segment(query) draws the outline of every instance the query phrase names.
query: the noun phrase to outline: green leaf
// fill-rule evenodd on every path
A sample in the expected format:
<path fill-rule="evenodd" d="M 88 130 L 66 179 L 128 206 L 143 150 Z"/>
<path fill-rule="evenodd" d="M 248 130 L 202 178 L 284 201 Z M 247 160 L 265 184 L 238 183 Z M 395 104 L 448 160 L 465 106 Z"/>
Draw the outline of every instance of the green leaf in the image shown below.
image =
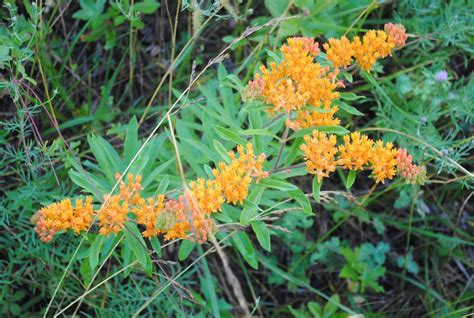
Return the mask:
<path fill-rule="evenodd" d="M 235 245 L 240 253 L 251 267 L 255 269 L 258 269 L 258 264 L 257 255 L 253 245 L 252 244 L 249 238 L 245 232 L 239 232 L 233 237 L 233 241 Z"/>
<path fill-rule="evenodd" d="M 196 243 L 188 240 L 182 240 L 182 242 L 179 248 L 178 255 L 178 259 L 181 261 L 185 260 L 190 254 L 196 246 Z"/>
<path fill-rule="evenodd" d="M 311 127 L 298 130 L 298 131 L 291 135 L 289 139 L 291 139 L 304 136 L 305 135 L 311 135 L 314 129 L 315 130 L 331 134 L 342 135 L 349 133 L 350 132 L 346 129 L 340 126 L 318 126 L 314 127 Z"/>
<path fill-rule="evenodd" d="M 149 256 L 147 251 L 145 247 L 145 242 L 136 224 L 127 221 L 124 232 L 125 234 L 125 241 L 130 247 L 137 259 L 144 269 L 147 267 L 147 261 L 149 261 Z"/>
<path fill-rule="evenodd" d="M 105 0 L 96 0 L 98 1 L 90 0 L 80 0 L 80 5 L 81 9 L 77 11 L 73 14 L 73 18 L 81 20 L 92 20 L 96 18 L 101 15 L 104 9 Z"/>
<path fill-rule="evenodd" d="M 286 191 L 284 192 L 298 190 L 298 188 L 292 184 L 286 181 L 273 178 L 264 178 L 266 179 L 262 179 L 259 183 L 259 186 L 276 189 L 282 191 Z"/>
<path fill-rule="evenodd" d="M 161 181 L 156 191 L 157 194 L 164 194 L 165 192 L 168 187 L 169 183 L 169 176 L 167 175 L 165 175 Z"/>
<path fill-rule="evenodd" d="M 102 235 L 97 235 L 95 239 L 90 248 L 89 255 L 89 257 L 90 269 L 94 271 L 99 262 L 99 257 L 104 236 Z"/>
<path fill-rule="evenodd" d="M 245 199 L 243 208 L 242 212 L 240 216 L 240 223 L 243 225 L 247 225 L 258 213 L 258 204 L 259 204 L 264 191 L 265 191 L 265 188 L 260 186 L 256 186 L 250 193 L 248 197 Z"/>
<path fill-rule="evenodd" d="M 338 295 L 336 294 L 330 297 L 330 298 L 324 307 L 323 314 L 323 318 L 329 318 L 333 317 L 337 310 L 337 307 L 340 303 L 340 299 Z"/>
<path fill-rule="evenodd" d="M 124 161 L 127 165 L 129 163 L 138 151 L 139 147 L 138 140 L 138 123 L 136 117 L 134 116 L 127 126 L 126 134 L 125 138 L 124 147 Z"/>
<path fill-rule="evenodd" d="M 314 318 L 321 318 L 321 308 L 319 304 L 313 301 L 309 301 L 307 305 L 309 311 Z"/>
<path fill-rule="evenodd" d="M 348 174 L 348 176 L 346 182 L 346 189 L 349 190 L 351 188 L 355 181 L 357 175 L 356 171 L 352 170 L 350 170 Z"/>
<path fill-rule="evenodd" d="M 320 191 L 322 183 L 322 179 L 321 182 L 318 181 L 318 177 L 316 176 L 314 176 L 312 186 L 312 193 L 313 197 L 316 201 L 316 202 L 320 203 Z"/>
<path fill-rule="evenodd" d="M 270 58 L 272 58 L 275 63 L 280 64 L 282 61 L 283 59 L 284 58 L 273 51 L 269 50 L 270 49 L 265 49 L 265 51 Z"/>
<path fill-rule="evenodd" d="M 224 139 L 232 142 L 239 145 L 243 145 L 247 142 L 237 134 L 234 130 L 222 127 L 222 126 L 217 125 L 213 125 L 214 128 L 219 136 Z"/>
<path fill-rule="evenodd" d="M 296 201 L 302 208 L 304 213 L 308 215 L 312 215 L 313 213 L 311 204 L 307 196 L 299 189 L 296 190 L 288 192 L 289 197 L 290 197 Z"/>
<path fill-rule="evenodd" d="M 288 5 L 288 0 L 264 0 L 265 6 L 274 18 L 280 17 L 285 11 Z"/>
<path fill-rule="evenodd" d="M 350 114 L 360 116 L 365 115 L 354 107 L 351 106 L 344 102 L 335 100 L 337 101 L 332 102 L 340 109 Z"/>
<path fill-rule="evenodd" d="M 80 273 L 83 281 L 85 285 L 88 285 L 90 281 L 92 278 L 92 271 L 90 266 L 90 262 L 87 258 L 83 260 L 82 261 L 80 267 Z"/>
<path fill-rule="evenodd" d="M 357 95 L 353 93 L 343 92 L 345 93 L 340 93 L 340 98 L 344 100 L 352 101 L 360 99 L 364 99 L 367 97 L 363 96 L 357 96 Z"/>
<path fill-rule="evenodd" d="M 160 3 L 159 3 L 155 0 L 144 0 L 144 1 L 136 3 L 135 3 L 134 7 L 134 11 L 137 12 L 139 12 L 145 14 L 149 14 L 153 13 L 160 7 Z"/>
<path fill-rule="evenodd" d="M 240 132 L 240 134 L 247 136 L 260 135 L 265 136 L 269 136 L 280 141 L 282 140 L 278 137 L 278 136 L 266 129 L 248 129 Z"/>
<path fill-rule="evenodd" d="M 213 139 L 213 144 L 214 148 L 219 155 L 221 156 L 222 160 L 228 163 L 230 162 L 230 160 L 228 152 L 224 146 L 216 139 L 214 141 Z"/>
<path fill-rule="evenodd" d="M 353 77 L 351 73 L 347 72 L 343 72 L 342 74 L 345 79 L 350 83 L 354 82 L 353 81 Z"/>
<path fill-rule="evenodd" d="M 150 242 L 153 249 L 156 253 L 158 257 L 161 257 L 162 255 L 161 249 L 161 245 L 159 240 L 156 236 L 152 236 L 150 239 Z"/>
<path fill-rule="evenodd" d="M 260 245 L 266 250 L 270 252 L 271 248 L 270 233 L 266 225 L 263 221 L 252 221 L 251 224 L 253 230 L 257 237 L 257 239 Z"/>

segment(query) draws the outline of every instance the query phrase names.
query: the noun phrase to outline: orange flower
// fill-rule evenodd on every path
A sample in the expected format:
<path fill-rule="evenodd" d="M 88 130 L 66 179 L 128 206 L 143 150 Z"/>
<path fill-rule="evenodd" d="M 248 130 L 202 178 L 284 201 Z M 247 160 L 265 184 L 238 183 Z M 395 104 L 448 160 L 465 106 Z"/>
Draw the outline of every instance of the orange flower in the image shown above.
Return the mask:
<path fill-rule="evenodd" d="M 412 162 L 412 156 L 408 154 L 407 149 L 399 149 L 397 156 L 397 169 L 399 174 L 404 178 L 407 183 L 414 184 L 424 184 L 426 177 L 426 167 L 417 165 Z"/>
<path fill-rule="evenodd" d="M 149 237 L 157 235 L 160 233 L 160 229 L 156 225 L 158 218 L 162 212 L 164 208 L 164 195 L 159 195 L 155 202 L 154 198 L 149 198 L 145 201 L 142 197 L 137 204 L 139 205 L 132 210 L 137 218 L 137 223 L 145 225 L 146 230 L 142 232 L 144 237 Z"/>
<path fill-rule="evenodd" d="M 369 71 L 372 67 L 378 58 L 383 58 L 389 55 L 395 46 L 395 44 L 392 40 L 387 33 L 381 30 L 370 30 L 362 37 L 362 42 L 358 36 L 354 37 L 353 43 L 354 55 L 357 62 L 362 69 Z"/>
<path fill-rule="evenodd" d="M 351 42 L 344 36 L 342 36 L 341 39 L 330 38 L 328 42 L 323 44 L 324 49 L 326 50 L 327 60 L 331 61 L 336 68 L 344 67 L 348 66 L 351 62 L 354 55 L 354 50 Z"/>
<path fill-rule="evenodd" d="M 335 158 L 337 152 L 336 143 L 336 135 L 328 135 L 313 129 L 312 138 L 308 135 L 304 135 L 304 142 L 300 147 L 303 151 L 307 169 L 309 173 L 317 175 L 319 183 L 323 177 L 328 177 L 330 172 L 334 172 L 336 168 L 337 162 Z"/>
<path fill-rule="evenodd" d="M 374 145 L 369 156 L 370 156 L 371 169 L 373 170 L 373 175 L 375 178 L 377 183 L 381 182 L 384 183 L 385 179 L 392 179 L 395 174 L 395 170 L 397 163 L 397 155 L 398 151 L 395 149 L 393 149 L 393 144 L 389 142 L 384 146 L 383 141 L 379 140 Z"/>
<path fill-rule="evenodd" d="M 368 164 L 370 160 L 370 156 L 373 145 L 373 141 L 366 136 L 365 135 L 361 136 L 359 132 L 354 132 L 349 135 L 345 135 L 343 138 L 345 144 L 338 147 L 340 152 L 340 156 L 339 163 L 348 169 L 358 170 L 362 170 L 364 165 Z"/>
<path fill-rule="evenodd" d="M 400 47 L 404 46 L 408 37 L 405 27 L 401 24 L 398 24 L 389 23 L 385 24 L 384 29 L 388 34 L 389 36 L 396 45 L 396 46 Z"/>
<path fill-rule="evenodd" d="M 194 201 L 188 192 L 184 195 L 179 196 L 178 201 L 174 200 L 169 200 L 166 204 L 166 208 L 163 214 L 159 216 L 158 223 L 159 226 L 165 234 L 164 236 L 166 240 L 177 239 L 181 239 L 196 240 L 200 243 L 207 240 L 209 233 L 215 231 L 215 223 L 210 217 L 202 214 L 199 210 Z M 188 232 L 195 235 L 188 236 Z"/>
<path fill-rule="evenodd" d="M 239 156 L 238 158 L 232 150 L 229 154 L 231 161 L 230 165 L 223 162 L 219 163 L 218 168 L 213 170 L 216 185 L 220 187 L 227 202 L 235 205 L 238 203 L 242 204 L 244 200 L 248 195 L 250 184 L 253 178 L 255 178 L 257 182 L 262 178 L 266 177 L 268 173 L 263 171 L 263 162 L 265 157 L 264 153 L 257 157 L 254 154 L 252 145 L 248 143 L 246 151 L 240 144 L 237 148 Z"/>
<path fill-rule="evenodd" d="M 296 119 L 292 121 L 287 119 L 286 125 L 295 131 L 304 128 L 321 126 L 340 125 L 340 119 L 333 117 L 338 110 L 338 106 L 334 106 L 327 110 L 330 111 L 324 113 L 316 111 L 298 111 Z"/>
<path fill-rule="evenodd" d="M 80 232 L 88 229 L 91 224 L 93 218 L 94 212 L 93 204 L 92 203 L 93 201 L 92 197 L 88 196 L 87 195 L 85 203 L 83 203 L 82 199 L 76 199 L 74 211 L 73 216 L 71 222 L 71 229 L 76 233 L 80 233 Z"/>
<path fill-rule="evenodd" d="M 320 64 L 313 61 L 315 56 L 319 54 L 318 44 L 314 42 L 314 39 L 306 38 L 289 38 L 286 44 L 281 47 L 281 51 L 284 58 L 282 62 L 278 65 L 274 62 L 270 63 L 270 68 L 268 69 L 264 66 L 261 67 L 262 76 L 256 76 L 256 82 L 258 79 L 258 87 L 262 89 L 263 100 L 274 107 L 268 111 L 272 114 L 282 111 L 289 112 L 296 111 L 308 104 L 318 107 L 323 106 L 329 106 L 332 100 L 338 97 L 338 93 L 334 91 L 338 84 L 335 80 L 335 74 L 329 74 L 329 68 L 320 66 Z M 257 84 L 252 83 L 252 87 Z"/>
<path fill-rule="evenodd" d="M 73 207 L 70 199 L 65 199 L 59 202 L 53 203 L 39 210 L 32 218 L 32 223 L 36 225 L 35 232 L 39 235 L 41 240 L 45 242 L 48 242 L 52 240 L 54 234 L 60 231 L 65 231 L 71 228 L 74 232 L 78 233 L 89 228 L 92 221 L 92 217 L 94 212 L 91 197 L 87 197 L 85 203 L 81 199 L 77 199 L 75 203 L 76 207 Z"/>
<path fill-rule="evenodd" d="M 138 204 L 141 197 L 139 191 L 142 189 L 141 184 L 141 179 L 142 179 L 141 175 L 134 176 L 133 174 L 129 173 L 127 176 L 128 185 L 122 180 L 120 183 L 120 199 L 124 201 L 130 201 L 131 204 Z M 117 181 L 120 180 L 121 175 L 117 173 L 115 176 Z"/>
<path fill-rule="evenodd" d="M 107 194 L 104 198 L 105 202 L 101 209 L 98 211 L 97 215 L 99 222 L 100 230 L 99 228 L 99 233 L 104 235 L 108 235 L 111 233 L 115 234 L 121 231 L 125 225 L 127 218 L 129 210 L 129 206 L 127 201 L 123 201 L 120 195 L 113 195 L 107 198 Z"/>
<path fill-rule="evenodd" d="M 196 181 L 190 182 L 190 199 L 195 200 L 200 212 L 200 213 L 208 215 L 208 214 L 216 212 L 221 211 L 221 207 L 224 202 L 224 198 L 222 194 L 222 190 L 221 185 L 214 180 L 205 180 L 202 178 L 200 178 Z"/>

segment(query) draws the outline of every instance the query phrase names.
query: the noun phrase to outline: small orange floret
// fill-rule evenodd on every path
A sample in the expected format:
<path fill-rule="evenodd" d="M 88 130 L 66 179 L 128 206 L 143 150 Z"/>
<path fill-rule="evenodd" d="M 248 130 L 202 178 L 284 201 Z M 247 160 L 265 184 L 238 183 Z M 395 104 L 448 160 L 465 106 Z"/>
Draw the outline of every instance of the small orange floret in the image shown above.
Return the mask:
<path fill-rule="evenodd" d="M 214 180 L 205 180 L 202 178 L 200 178 L 195 181 L 190 182 L 190 196 L 192 200 L 196 200 L 196 204 L 202 214 L 208 215 L 216 212 L 221 211 L 222 204 L 224 203 L 224 198 L 222 194 L 222 189 L 221 185 Z"/>
<path fill-rule="evenodd" d="M 381 182 L 384 183 L 385 179 L 392 179 L 395 175 L 397 163 L 397 149 L 393 149 L 393 144 L 389 142 L 384 146 L 384 142 L 380 140 L 376 142 L 371 151 L 370 156 L 371 169 L 373 170 L 373 175 L 375 178 L 377 183 Z"/>
<path fill-rule="evenodd" d="M 397 156 L 397 169 L 399 174 L 404 178 L 407 183 L 414 184 L 423 184 L 426 180 L 426 167 L 417 165 L 412 162 L 412 156 L 408 154 L 407 149 L 399 149 Z"/>
<path fill-rule="evenodd" d="M 136 207 L 132 211 L 136 216 L 138 225 L 139 224 L 145 225 L 146 229 L 142 233 L 144 237 L 149 237 L 157 235 L 160 233 L 160 229 L 156 225 L 158 218 L 162 212 L 164 208 L 164 195 L 158 195 L 156 200 L 151 197 L 146 200 L 141 197 Z"/>
<path fill-rule="evenodd" d="M 395 44 L 392 40 L 387 33 L 381 30 L 370 30 L 363 36 L 362 40 L 356 36 L 353 41 L 354 54 L 356 61 L 362 69 L 368 71 L 372 68 L 375 63 L 377 59 L 386 57 L 386 56 L 390 55 L 392 50 L 395 46 Z"/>
<path fill-rule="evenodd" d="M 115 234 L 119 232 L 124 228 L 127 218 L 129 210 L 129 206 L 127 201 L 123 201 L 120 195 L 113 195 L 109 197 L 107 195 L 103 197 L 105 202 L 101 208 L 97 213 L 97 217 L 99 221 L 99 233 L 103 235 L 108 235 L 111 233 Z"/>
<path fill-rule="evenodd" d="M 94 212 L 92 201 L 92 197 L 87 197 L 84 203 L 82 199 L 77 199 L 75 202 L 75 206 L 74 208 L 70 199 L 65 199 L 59 202 L 53 203 L 40 209 L 32 218 L 32 223 L 36 225 L 35 232 L 39 235 L 41 240 L 45 242 L 48 242 L 52 240 L 54 234 L 61 231 L 66 231 L 70 229 L 77 233 L 88 229 L 91 224 Z"/>
<path fill-rule="evenodd" d="M 353 44 L 343 35 L 340 39 L 336 39 L 332 38 L 329 39 L 328 43 L 324 43 L 323 46 L 326 51 L 327 59 L 333 63 L 336 68 L 345 67 L 349 65 L 352 61 L 352 58 L 354 54 Z"/>
<path fill-rule="evenodd" d="M 329 109 L 329 112 L 308 111 L 304 110 L 297 112 L 297 117 L 293 120 L 287 120 L 286 125 L 293 130 L 297 130 L 305 128 L 323 126 L 339 125 L 341 120 L 333 116 L 338 110 L 338 106 L 334 106 Z"/>
<path fill-rule="evenodd" d="M 373 141 L 364 135 L 361 136 L 359 132 L 355 132 L 348 135 L 343 136 L 344 144 L 339 146 L 340 155 L 339 164 L 343 165 L 345 168 L 355 170 L 362 170 L 364 165 L 368 164 L 370 160 L 371 150 L 373 145 Z"/>
<path fill-rule="evenodd" d="M 338 149 L 335 147 L 336 143 L 336 135 L 330 135 L 314 130 L 311 138 L 308 134 L 304 136 L 304 143 L 300 146 L 304 153 L 304 158 L 306 162 L 306 166 L 309 173 L 317 175 L 319 181 L 321 181 L 323 177 L 328 177 L 330 173 L 335 171 L 337 163 L 336 156 Z"/>
<path fill-rule="evenodd" d="M 396 45 L 396 46 L 400 47 L 404 46 L 408 37 L 405 27 L 401 24 L 398 24 L 389 23 L 385 24 L 384 29 L 388 34 L 389 36 Z"/>

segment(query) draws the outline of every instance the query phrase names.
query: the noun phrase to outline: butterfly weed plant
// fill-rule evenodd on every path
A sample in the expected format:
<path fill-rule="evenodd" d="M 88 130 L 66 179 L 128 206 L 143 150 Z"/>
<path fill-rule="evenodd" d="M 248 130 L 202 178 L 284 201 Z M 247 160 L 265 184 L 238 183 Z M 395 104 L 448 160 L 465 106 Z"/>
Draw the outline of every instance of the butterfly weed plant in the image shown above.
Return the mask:
<path fill-rule="evenodd" d="M 429 98 L 428 87 L 439 84 L 448 95 L 447 74 L 428 75 L 425 83 L 415 86 L 396 63 L 391 66 L 398 74 L 395 87 L 381 89 L 387 80 L 377 78 L 382 59 L 395 60 L 418 38 L 399 23 L 386 23 L 383 28 L 344 30 L 330 23 L 309 27 L 298 19 L 314 24 L 337 6 L 329 5 L 319 11 L 299 1 L 295 8 L 310 10 L 299 17 L 285 18 L 293 4 L 272 6 L 265 2 L 274 20 L 242 30 L 224 39 L 231 44 L 204 65 L 201 58 L 191 66 L 188 47 L 172 58 L 168 69 L 146 107 L 120 113 L 111 110 L 129 96 L 131 104 L 138 105 L 143 101 L 133 93 L 134 64 L 140 57 L 135 43 L 153 13 L 169 11 L 168 3 L 149 1 L 84 1 L 71 17 L 83 24 L 56 73 L 47 58 L 33 55 L 34 44 L 43 35 L 41 12 L 35 5 L 24 5 L 32 19 L 11 20 L 7 33 L 0 33 L 0 67 L 9 73 L 0 83 L 15 103 L 18 118 L 3 125 L 8 132 L 24 137 L 20 147 L 1 149 L 3 162 L 26 162 L 35 175 L 24 175 L 27 186 L 11 192 L 1 205 L 15 207 L 28 196 L 43 206 L 34 212 L 33 205 L 22 211 L 20 230 L 30 236 L 22 242 L 40 252 L 58 246 L 52 257 L 40 260 L 51 265 L 50 295 L 42 308 L 43 316 L 92 312 L 136 317 L 147 312 L 162 315 L 198 315 L 227 316 L 231 313 L 249 315 L 283 311 L 297 317 L 340 317 L 372 312 L 368 299 L 386 291 L 388 274 L 423 290 L 438 303 L 447 303 L 432 287 L 432 282 L 419 280 L 417 274 L 423 269 L 410 245 L 412 234 L 447 240 L 450 252 L 459 257 L 459 246 L 469 246 L 462 229 L 456 232 L 459 239 L 413 227 L 415 202 L 436 181 L 440 173 L 452 174 L 468 188 L 473 176 L 461 162 L 468 159 L 471 143 L 463 142 L 447 151 L 442 147 L 466 132 L 470 110 L 467 102 L 457 108 L 454 130 L 436 143 L 420 140 L 418 133 L 426 128 L 412 126 L 408 131 L 394 119 L 401 114 L 410 120 L 413 102 L 407 101 L 402 110 L 390 99 L 397 93 L 422 100 Z M 59 75 L 73 73 L 78 65 L 68 63 L 78 43 L 104 43 L 109 62 L 117 51 L 123 56 L 115 67 L 107 71 L 111 79 L 102 86 L 96 113 L 83 107 L 77 112 L 68 95 L 75 88 L 60 84 Z M 252 14 L 247 4 L 242 9 L 227 0 L 207 6 L 197 1 L 183 1 L 183 8 L 190 10 L 191 44 L 221 8 L 232 20 Z M 255 291 L 251 280 L 263 273 L 262 284 L 269 296 L 277 286 L 295 292 L 300 287 L 318 296 L 318 302 L 306 297 L 277 306 L 261 300 L 262 291 Z M 367 207 L 384 199 L 392 189 L 401 191 L 395 206 L 410 209 L 408 225 L 383 213 L 373 213 Z M 342 280 L 351 296 L 343 297 L 339 286 L 319 290 L 313 287 L 309 267 L 317 265 L 328 280 Z M 373 243 L 362 233 L 362 240 L 344 240 L 342 227 L 359 228 L 373 226 L 382 239 Z M 130 84 L 118 100 L 111 97 L 118 73 L 128 57 Z M 0 300 L 7 305 L 2 313 L 21 314 L 24 294 L 3 292 Z M 363 126 L 369 120 L 357 105 L 373 96 L 377 103 L 377 129 Z M 30 63 L 37 63 L 47 93 L 43 102 L 37 93 L 38 84 L 24 69 Z M 386 226 L 409 232 L 406 247 L 401 253 L 387 234 Z M 52 124 L 46 135 L 55 133 L 60 137 L 49 145 L 34 120 L 42 113 Z M 56 100 L 74 114 L 87 114 L 61 126 L 57 118 Z M 250 59 L 235 69 L 230 61 L 241 56 L 251 42 L 256 40 L 254 65 Z M 371 4 L 353 9 L 345 6 L 349 19 L 364 19 L 376 7 Z M 82 143 L 80 134 L 69 143 L 60 130 L 86 126 L 87 144 Z M 15 268 L 26 273 L 31 260 L 9 265 L 5 280 L 11 279 Z M 279 31 L 266 50 L 261 37 L 266 28 Z M 156 106 L 155 96 L 169 78 L 168 97 L 159 100 L 166 106 Z M 114 125 L 106 134 L 102 129 L 108 121 L 121 117 L 127 122 Z M 45 75 L 53 77 L 56 89 L 49 93 Z M 121 47 L 123 29 L 129 32 L 129 44 Z M 185 89 L 172 82 L 175 68 L 179 83 L 190 83 Z M 432 117 L 443 110 L 441 106 L 427 116 L 428 126 Z M 192 70 L 190 79 L 178 77 L 188 68 Z M 470 91 L 466 89 L 456 99 L 462 103 Z M 12 4 L 7 9 L 10 17 L 18 16 Z M 2 224 L 7 229 L 13 220 L 3 217 Z M 287 269 L 277 265 L 279 258 L 288 262 Z M 315 31 L 335 26 L 326 32 L 327 38 Z M 88 299 L 93 295 L 103 299 L 102 304 Z M 26 142 L 34 137 L 40 148 Z M 325 234 L 315 238 L 315 227 Z M 431 125 L 432 133 L 445 130 Z M 9 229 L 8 242 L 16 240 Z M 391 263 L 399 272 L 387 270 Z M 65 179 L 73 181 L 64 187 Z M 229 282 L 220 287 L 218 281 Z"/>

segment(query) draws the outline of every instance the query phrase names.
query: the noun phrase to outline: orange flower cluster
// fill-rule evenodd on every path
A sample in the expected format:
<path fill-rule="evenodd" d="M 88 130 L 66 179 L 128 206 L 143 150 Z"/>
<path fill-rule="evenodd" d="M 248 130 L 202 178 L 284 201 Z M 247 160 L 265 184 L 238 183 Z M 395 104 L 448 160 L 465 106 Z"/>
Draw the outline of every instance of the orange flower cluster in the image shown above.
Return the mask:
<path fill-rule="evenodd" d="M 340 120 L 334 116 L 339 108 L 331 104 L 340 94 L 335 90 L 343 85 L 342 81 L 338 81 L 339 68 L 349 66 L 354 59 L 363 70 L 370 70 L 377 59 L 390 55 L 394 47 L 404 45 L 407 36 L 402 25 L 387 24 L 384 30 L 370 30 L 361 38 L 357 36 L 351 41 L 344 36 L 339 39 L 330 38 L 328 42 L 323 44 L 327 60 L 332 62 L 334 68 L 331 72 L 329 67 L 325 67 L 313 60 L 320 54 L 319 44 L 311 38 L 300 37 L 290 38 L 280 49 L 283 59 L 279 64 L 271 62 L 268 68 L 264 66 L 260 67 L 261 74 L 257 74 L 254 80 L 249 82 L 242 94 L 243 101 L 260 99 L 271 106 L 269 113 L 273 115 L 280 112 L 289 114 L 285 125 L 294 130 L 304 128 L 328 125 L 340 125 Z M 307 106 L 312 106 L 309 110 Z"/>
<path fill-rule="evenodd" d="M 328 177 L 330 173 L 335 171 L 337 163 L 337 161 L 335 157 L 338 151 L 336 144 L 336 135 L 330 135 L 314 130 L 311 137 L 305 134 L 304 139 L 305 143 L 300 146 L 304 153 L 304 158 L 306 161 L 307 170 L 312 174 L 317 175 L 318 180 L 320 183 L 323 177 Z"/>
<path fill-rule="evenodd" d="M 363 170 L 363 166 L 368 164 L 370 161 L 370 157 L 373 145 L 374 142 L 365 135 L 361 136 L 359 132 L 355 132 L 348 135 L 343 136 L 344 144 L 339 146 L 340 155 L 339 164 L 343 165 L 345 169 L 359 170 Z"/>
<path fill-rule="evenodd" d="M 396 46 L 400 47 L 404 45 L 407 38 L 406 29 L 400 24 L 395 24 L 389 23 L 385 25 L 385 31 L 381 30 L 370 30 L 361 38 L 357 35 L 351 43 L 344 35 L 341 39 L 329 39 L 328 43 L 323 44 L 324 49 L 326 50 L 327 58 L 337 68 L 348 66 L 354 59 L 361 68 L 368 71 L 372 68 L 377 59 L 387 57 Z"/>
<path fill-rule="evenodd" d="M 393 40 L 395 42 L 396 46 L 400 47 L 404 46 L 408 37 L 405 27 L 401 24 L 398 24 L 389 23 L 385 24 L 384 29 Z"/>
<path fill-rule="evenodd" d="M 128 174 L 127 177 L 128 185 L 123 181 L 120 182 L 120 191 L 118 195 L 104 196 L 104 204 L 98 212 L 97 217 L 99 221 L 99 234 L 108 235 L 111 233 L 115 234 L 122 231 L 128 218 L 128 214 L 130 210 L 130 206 L 133 205 L 138 204 L 141 198 L 139 191 L 141 190 L 141 176 L 139 175 L 135 178 L 133 174 Z M 120 174 L 116 174 L 116 179 L 120 180 L 121 176 Z"/>
<path fill-rule="evenodd" d="M 385 179 L 391 179 L 395 176 L 397 161 L 396 157 L 397 155 L 397 150 L 393 148 L 393 144 L 389 142 L 384 145 L 383 141 L 379 140 L 375 144 L 371 151 L 370 158 L 371 168 L 377 183 L 382 182 L 383 184 Z"/>
<path fill-rule="evenodd" d="M 304 142 L 301 146 L 301 150 L 303 150 L 308 172 L 317 175 L 319 182 L 324 177 L 328 177 L 330 173 L 335 171 L 336 167 L 340 166 L 342 168 L 356 170 L 370 169 L 377 183 L 394 178 L 396 171 L 398 150 L 394 149 L 392 143 L 384 143 L 380 140 L 374 143 L 371 139 L 357 132 L 352 133 L 343 137 L 344 143 L 336 148 L 336 136 L 331 134 L 322 133 L 314 130 L 311 138 L 309 135 L 304 136 Z"/>
<path fill-rule="evenodd" d="M 74 208 L 69 198 L 42 208 L 32 217 L 32 223 L 36 225 L 35 232 L 39 235 L 41 240 L 45 242 L 48 242 L 52 240 L 54 234 L 58 232 L 70 229 L 77 233 L 87 229 L 90 226 L 94 212 L 92 202 L 92 197 L 86 197 L 85 203 L 82 199 L 77 199 L 75 202 L 75 206 Z"/>
<path fill-rule="evenodd" d="M 254 154 L 253 146 L 248 143 L 246 151 L 241 145 L 237 148 L 239 156 L 238 159 L 234 151 L 229 153 L 231 161 L 230 164 L 219 163 L 218 168 L 213 170 L 213 173 L 215 177 L 215 182 L 220 185 L 224 197 L 227 203 L 231 203 L 235 205 L 238 203 L 242 204 L 245 198 L 247 197 L 250 185 L 250 184 L 254 178 L 257 182 L 262 178 L 266 177 L 268 173 L 263 171 L 263 164 L 265 157 L 264 153 L 257 157 Z"/>
<path fill-rule="evenodd" d="M 417 184 L 421 185 L 425 183 L 426 179 L 426 166 L 419 166 L 413 163 L 412 160 L 413 159 L 411 155 L 409 155 L 406 149 L 399 149 L 397 156 L 397 169 L 399 174 L 405 179 L 407 183 L 413 184 Z"/>
<path fill-rule="evenodd" d="M 76 200 L 74 208 L 69 198 L 40 209 L 31 220 L 36 226 L 35 230 L 43 241 L 48 242 L 52 240 L 54 234 L 71 229 L 77 233 L 90 228 L 95 215 L 98 221 L 99 233 L 103 235 L 116 234 L 122 231 L 132 215 L 136 217 L 137 224 L 142 225 L 145 229 L 142 233 L 145 238 L 163 234 L 165 239 L 174 239 L 179 238 L 196 239 L 199 243 L 207 240 L 209 233 L 215 231 L 215 223 L 209 215 L 221 211 L 223 203 L 242 204 L 248 194 L 251 183 L 269 175 L 263 171 L 264 154 L 255 156 L 252 144 L 248 144 L 245 148 L 241 146 L 237 146 L 237 153 L 229 151 L 230 163 L 221 162 L 213 172 L 215 179 L 207 180 L 200 178 L 189 183 L 189 187 L 176 199 L 170 199 L 166 200 L 164 195 L 159 195 L 155 198 L 143 198 L 140 193 L 141 189 L 141 175 L 135 177 L 131 174 L 127 175 L 127 182 L 121 181 L 119 193 L 104 198 L 105 202 L 100 209 L 94 210 L 91 197 L 87 197 L 85 203 L 80 199 Z M 118 173 L 116 177 L 118 181 L 121 177 Z M 189 237 L 190 232 L 195 235 Z"/>
<path fill-rule="evenodd" d="M 286 43 L 280 49 L 284 59 L 278 65 L 274 62 L 270 63 L 269 68 L 261 66 L 261 73 L 256 76 L 255 80 L 250 81 L 243 93 L 243 100 L 260 98 L 271 106 L 269 113 L 273 115 L 279 112 L 291 113 L 296 111 L 296 120 L 287 120 L 287 125 L 294 129 L 302 128 L 322 123 L 326 125 L 336 124 L 338 121 L 332 117 L 338 109 L 331 106 L 331 102 L 340 95 L 334 90 L 341 84 L 336 79 L 337 72 L 330 72 L 328 67 L 324 67 L 313 60 L 320 54 L 319 44 L 310 38 L 297 37 L 288 39 Z M 301 109 L 306 105 L 310 105 L 330 111 L 328 112 L 320 112 Z"/>
<path fill-rule="evenodd" d="M 353 56 L 356 55 L 352 44 L 344 35 L 339 39 L 330 38 L 328 42 L 323 44 L 323 47 L 326 51 L 327 59 L 333 63 L 336 68 L 345 67 L 351 64 Z"/>

